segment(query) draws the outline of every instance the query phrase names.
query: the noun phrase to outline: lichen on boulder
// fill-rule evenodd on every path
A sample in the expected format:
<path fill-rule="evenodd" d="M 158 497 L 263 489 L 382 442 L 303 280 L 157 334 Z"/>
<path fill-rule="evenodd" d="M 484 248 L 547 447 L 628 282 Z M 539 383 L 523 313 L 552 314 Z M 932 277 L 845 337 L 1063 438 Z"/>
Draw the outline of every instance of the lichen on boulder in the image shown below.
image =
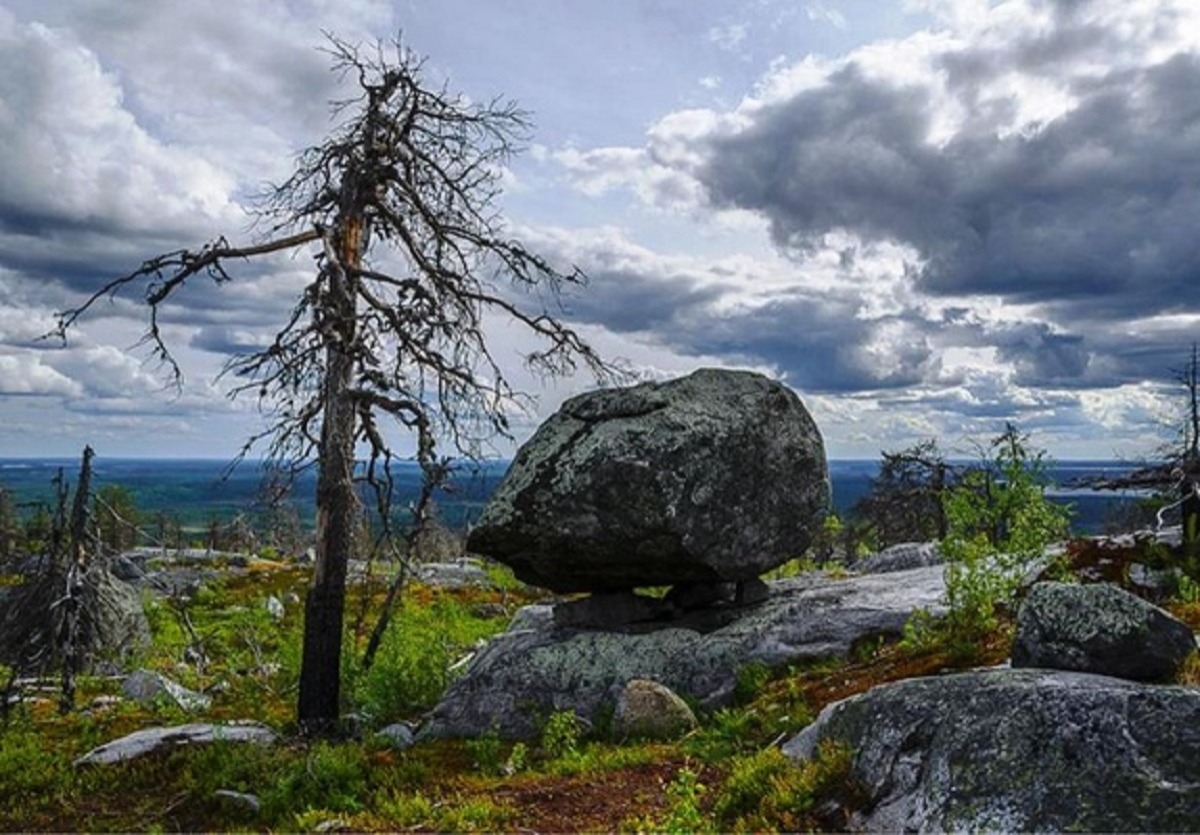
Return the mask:
<path fill-rule="evenodd" d="M 1163 680 L 1171 677 L 1196 645 L 1192 629 L 1158 607 L 1110 584 L 1072 584 L 1045 582 L 1034 585 L 1019 612 L 1017 633 L 1012 653 L 1013 667 L 1040 667 L 1098 673 L 1136 680 Z"/>
<path fill-rule="evenodd" d="M 906 680 L 885 685 L 826 707 L 815 722 L 786 744 L 783 751 L 794 759 L 811 757 L 822 741 L 841 742 L 854 750 L 853 775 L 866 793 L 867 803 L 850 823 L 853 829 L 869 831 L 1194 831 L 1200 814 L 1200 692 L 1190 688 L 1144 684 L 1085 673 L 1026 669 L 984 671 Z"/>
<path fill-rule="evenodd" d="M 831 496 L 822 436 L 797 395 L 781 383 L 751 372 L 703 369 L 681 379 L 587 393 L 568 400 L 521 448 L 468 539 L 468 549 L 510 565 L 521 580 L 559 592 L 610 591 L 685 583 L 715 583 L 751 579 L 805 552 L 827 510 Z"/>

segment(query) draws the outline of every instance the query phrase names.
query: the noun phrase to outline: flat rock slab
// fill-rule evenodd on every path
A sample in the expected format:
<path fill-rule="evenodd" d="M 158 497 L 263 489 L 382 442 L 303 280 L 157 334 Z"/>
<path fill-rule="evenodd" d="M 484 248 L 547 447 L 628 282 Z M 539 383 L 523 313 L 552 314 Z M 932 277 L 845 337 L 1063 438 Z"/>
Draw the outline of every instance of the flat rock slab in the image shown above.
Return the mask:
<path fill-rule="evenodd" d="M 519 612 L 511 629 L 492 640 L 474 659 L 461 679 L 454 681 L 422 730 L 421 736 L 473 737 L 492 729 L 511 738 L 536 736 L 540 722 L 553 711 L 570 710 L 591 721 L 613 703 L 614 693 L 632 679 L 651 679 L 710 709 L 731 702 L 740 669 L 755 661 L 774 668 L 790 663 L 847 656 L 858 641 L 875 635 L 898 635 L 913 611 L 922 607 L 936 614 L 944 613 L 943 568 L 935 566 L 888 574 L 834 579 L 821 573 L 769 583 L 769 598 L 753 606 L 692 614 L 662 627 L 632 627 L 622 631 L 556 626 L 550 606 L 528 607 Z"/>
<path fill-rule="evenodd" d="M 853 770 L 868 794 L 869 806 L 851 821 L 851 828 L 879 832 L 974 831 L 1195 831 L 1200 819 L 1200 689 L 1147 684 L 1085 673 L 1027 669 L 1000 669 L 894 682 L 826 707 L 815 722 L 783 747 L 792 758 L 809 757 L 825 739 L 847 744 L 854 753 Z"/>
<path fill-rule="evenodd" d="M 95 748 L 75 761 L 75 766 L 109 764 L 132 759 L 165 749 L 218 742 L 231 743 L 273 744 L 278 741 L 278 735 L 273 729 L 255 722 L 222 724 L 192 723 L 178 726 L 149 728 L 141 730 Z"/>

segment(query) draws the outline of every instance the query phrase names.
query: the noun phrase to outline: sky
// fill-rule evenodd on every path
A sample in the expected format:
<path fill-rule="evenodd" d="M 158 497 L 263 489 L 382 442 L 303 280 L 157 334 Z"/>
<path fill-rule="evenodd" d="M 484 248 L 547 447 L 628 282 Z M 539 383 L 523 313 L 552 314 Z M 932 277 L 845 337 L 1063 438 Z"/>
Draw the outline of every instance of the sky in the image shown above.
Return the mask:
<path fill-rule="evenodd" d="M 136 296 L 105 301 L 63 342 L 42 339 L 58 312 L 153 255 L 222 236 L 251 244 L 255 194 L 287 177 L 300 150 L 320 143 L 332 126 L 329 103 L 348 92 L 331 70 L 324 32 L 362 45 L 399 39 L 426 58 L 426 78 L 477 100 L 512 99 L 533 115 L 530 142 L 505 172 L 501 207 L 512 234 L 557 263 L 577 265 L 590 277 L 586 288 L 563 298 L 563 313 L 604 356 L 623 361 L 643 379 L 665 379 L 707 366 L 754 369 L 795 388 L 821 428 L 830 458 L 871 458 L 931 437 L 952 453 L 996 434 L 1011 420 L 1060 460 L 1150 455 L 1184 406 L 1174 377 L 1200 333 L 1200 9 L 1194 0 L 660 0 L 254 0 L 225 4 L 172 0 L 0 0 L 0 457 L 77 455 L 86 442 L 102 456 L 232 456 L 264 420 L 251 401 L 230 399 L 218 372 L 231 352 L 262 345 L 282 324 L 312 261 L 296 257 L 238 271 L 226 286 L 196 284 L 164 312 L 164 331 L 186 375 L 177 392 L 138 344 L 146 319 Z M 521 370 L 522 337 L 499 319 L 489 336 L 517 385 L 537 399 L 512 425 L 519 443 L 567 396 L 592 386 L 583 376 L 547 385 Z"/>

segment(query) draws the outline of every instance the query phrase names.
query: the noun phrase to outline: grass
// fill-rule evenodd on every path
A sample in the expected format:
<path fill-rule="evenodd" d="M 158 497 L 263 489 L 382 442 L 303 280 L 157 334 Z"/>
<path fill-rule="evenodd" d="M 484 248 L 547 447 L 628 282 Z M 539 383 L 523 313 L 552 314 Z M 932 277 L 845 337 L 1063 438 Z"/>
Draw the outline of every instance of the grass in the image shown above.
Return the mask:
<path fill-rule="evenodd" d="M 182 749 L 114 766 L 76 769 L 71 762 L 91 748 L 142 727 L 185 721 L 253 718 L 287 732 L 294 711 L 302 614 L 292 595 L 302 595 L 308 576 L 305 570 L 265 562 L 243 575 L 228 578 L 184 604 L 147 600 L 154 644 L 138 661 L 214 698 L 211 709 L 196 717 L 163 705 L 144 706 L 123 702 L 92 708 L 95 699 L 117 693 L 118 681 L 82 677 L 77 712 L 60 717 L 52 690 L 15 707 L 0 728 L 0 831 L 312 830 L 322 826 L 358 831 L 484 831 L 528 829 L 543 831 L 758 831 L 844 828 L 860 798 L 850 778 L 850 752 L 827 747 L 813 762 L 791 763 L 776 746 L 809 723 L 824 705 L 884 682 L 1002 660 L 1010 652 L 1011 624 L 1001 624 L 966 657 L 933 633 L 907 642 L 864 641 L 846 662 L 825 662 L 774 670 L 752 663 L 739 672 L 735 704 L 700 716 L 700 727 L 676 742 L 619 744 L 567 713 L 550 714 L 539 738 L 516 743 L 491 735 L 465 741 L 434 741 L 396 752 L 370 732 L 395 720 L 417 721 L 452 678 L 454 665 L 505 624 L 517 607 L 535 598 L 500 568 L 494 588 L 453 590 L 413 586 L 405 596 L 371 670 L 361 669 L 361 654 L 387 585 L 384 575 L 353 589 L 347 608 L 345 710 L 359 714 L 363 736 L 339 742 L 289 740 L 272 747 L 218 745 Z M 219 789 L 255 794 L 262 805 L 256 813 L 215 795 Z M 1169 607 L 1194 625 L 1200 624 L 1200 603 L 1176 600 Z M 1181 673 L 1179 683 L 1200 685 L 1200 655 L 1194 655 Z M 289 601 L 279 621 L 266 610 L 268 596 Z M 198 645 L 208 661 L 183 665 L 184 654 Z"/>

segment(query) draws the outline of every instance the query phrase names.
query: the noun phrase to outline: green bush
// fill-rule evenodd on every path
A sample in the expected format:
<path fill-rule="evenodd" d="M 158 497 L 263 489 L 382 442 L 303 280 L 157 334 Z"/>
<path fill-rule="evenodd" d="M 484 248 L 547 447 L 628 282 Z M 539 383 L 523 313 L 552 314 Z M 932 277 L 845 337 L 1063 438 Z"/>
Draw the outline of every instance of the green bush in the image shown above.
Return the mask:
<path fill-rule="evenodd" d="M 1045 498 L 1049 464 L 1043 452 L 1030 450 L 1027 436 L 1008 423 L 1005 432 L 990 442 L 990 456 L 978 467 L 967 472 L 944 499 L 948 531 L 940 547 L 947 561 L 946 578 L 949 609 L 945 633 L 965 648 L 996 627 L 998 610 L 1012 605 L 1023 580 L 1043 559 L 1048 545 L 1066 536 L 1069 529 L 1069 510 Z"/>
<path fill-rule="evenodd" d="M 816 759 L 794 763 L 775 747 L 733 759 L 727 778 L 714 800 L 713 815 L 721 831 L 801 831 L 813 828 L 812 812 L 822 800 L 844 793 L 849 784 L 852 755 L 848 748 L 824 742 L 819 748 Z"/>
<path fill-rule="evenodd" d="M 561 758 L 578 752 L 583 729 L 582 722 L 573 711 L 556 711 L 549 716 L 542 730 L 540 738 L 540 746 L 545 755 L 552 759 Z"/>

